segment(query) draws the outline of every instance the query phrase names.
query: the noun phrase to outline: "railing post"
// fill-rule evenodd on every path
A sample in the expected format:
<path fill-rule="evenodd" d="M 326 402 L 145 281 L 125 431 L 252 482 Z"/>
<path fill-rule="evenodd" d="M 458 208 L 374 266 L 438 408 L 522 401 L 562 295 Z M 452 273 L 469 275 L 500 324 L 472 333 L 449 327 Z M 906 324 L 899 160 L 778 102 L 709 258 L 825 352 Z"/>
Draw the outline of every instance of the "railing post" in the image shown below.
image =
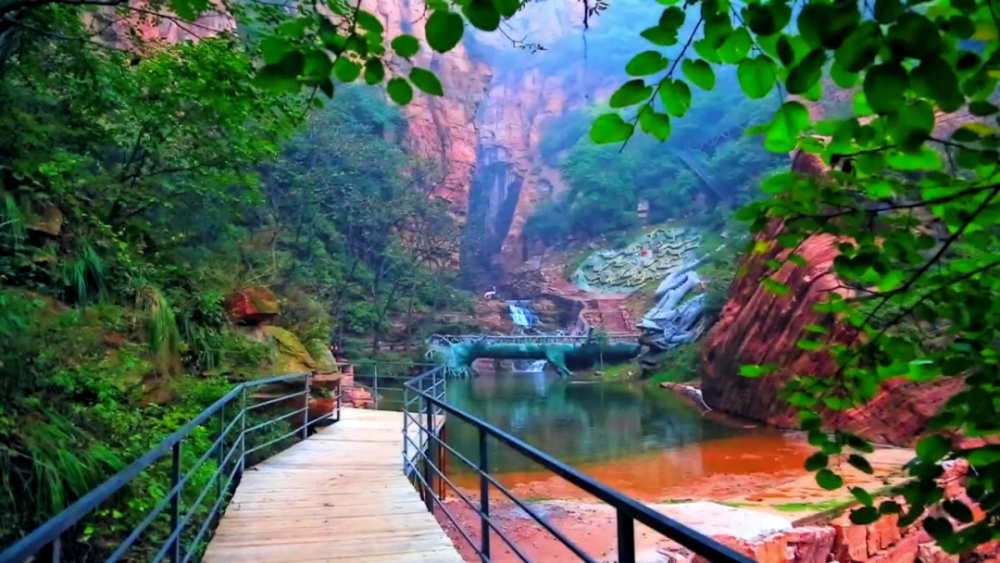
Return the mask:
<path fill-rule="evenodd" d="M 617 512 L 617 527 L 618 559 L 618 563 L 635 563 L 635 543 L 634 520 L 619 509 Z"/>
<path fill-rule="evenodd" d="M 182 442 L 179 441 L 173 445 L 172 452 L 171 487 L 172 491 L 179 484 L 181 476 L 181 446 Z M 183 490 L 176 490 L 171 499 L 171 535 L 178 530 L 180 523 L 180 502 Z M 182 560 L 181 555 L 181 534 L 178 533 L 171 545 L 169 549 L 170 558 L 173 563 L 178 563 Z"/>
<path fill-rule="evenodd" d="M 409 411 L 409 389 L 404 381 L 403 394 L 403 460 L 403 473 L 406 477 L 408 473 L 408 464 L 409 460 L 408 455 L 408 426 L 410 414 Z"/>
<path fill-rule="evenodd" d="M 431 466 L 433 457 L 433 435 L 434 430 L 433 423 L 433 403 L 426 395 L 424 399 L 426 414 L 426 428 L 428 435 L 424 460 L 424 479 L 426 487 L 425 501 L 427 509 L 432 513 L 434 508 L 433 497 L 434 491 L 433 480 L 434 474 Z"/>
<path fill-rule="evenodd" d="M 53 563 L 61 563 L 61 555 L 62 547 L 61 536 L 57 536 L 55 540 L 52 541 L 51 548 L 52 548 L 51 561 Z"/>
<path fill-rule="evenodd" d="M 223 494 L 223 480 L 221 476 L 224 472 L 225 448 L 225 438 L 222 436 L 225 431 L 225 404 L 223 404 L 219 411 L 219 438 L 220 442 L 217 454 L 217 472 L 220 476 L 216 478 L 217 500 L 222 498 Z"/>
<path fill-rule="evenodd" d="M 308 409 L 311 373 L 305 376 L 305 389 L 304 400 L 303 423 L 301 431 L 301 439 L 304 440 L 308 437 Z"/>
<path fill-rule="evenodd" d="M 481 552 L 485 560 L 490 559 L 490 530 L 488 522 L 489 512 L 489 482 L 487 478 L 489 471 L 487 433 L 484 428 L 479 427 L 479 455 L 481 522 Z"/>
<path fill-rule="evenodd" d="M 373 364 L 374 368 L 374 402 L 375 410 L 379 410 L 379 384 L 378 380 L 379 376 L 378 371 L 378 363 Z"/>
<path fill-rule="evenodd" d="M 245 468 L 246 450 L 245 438 L 247 413 L 246 408 L 246 388 L 244 384 L 241 389 L 241 430 L 239 439 L 240 443 L 240 457 L 237 461 L 239 464 L 238 474 L 241 478 Z"/>

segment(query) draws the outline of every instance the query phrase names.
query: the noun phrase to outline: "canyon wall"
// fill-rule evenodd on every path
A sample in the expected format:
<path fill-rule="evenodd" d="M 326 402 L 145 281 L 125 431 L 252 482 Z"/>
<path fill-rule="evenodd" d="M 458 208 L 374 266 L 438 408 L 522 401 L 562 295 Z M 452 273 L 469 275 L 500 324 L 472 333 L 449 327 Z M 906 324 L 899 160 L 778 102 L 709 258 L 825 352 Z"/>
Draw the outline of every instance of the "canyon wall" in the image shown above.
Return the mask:
<path fill-rule="evenodd" d="M 418 92 L 411 103 L 401 109 L 408 123 L 407 143 L 415 156 L 429 160 L 437 165 L 439 173 L 431 195 L 450 201 L 451 212 L 464 223 L 469 203 L 469 187 L 476 167 L 477 132 L 475 122 L 476 108 L 493 76 L 489 65 L 470 56 L 466 47 L 462 42 L 446 54 L 431 51 L 425 42 L 424 24 L 428 13 L 424 4 L 418 0 L 365 0 L 362 5 L 382 21 L 387 41 L 401 34 L 412 34 L 422 41 L 421 51 L 412 59 L 415 65 L 433 70 L 439 78 L 446 93 L 444 97 L 429 96 Z"/>
<path fill-rule="evenodd" d="M 714 409 L 781 428 L 798 429 L 797 412 L 781 398 L 780 392 L 785 383 L 793 376 L 834 377 L 838 369 L 835 363 L 826 353 L 803 351 L 796 346 L 797 340 L 810 336 L 804 327 L 810 324 L 819 324 L 831 330 L 830 341 L 847 343 L 852 336 L 843 324 L 832 325 L 828 315 L 815 312 L 812 307 L 830 291 L 844 292 L 839 279 L 832 272 L 833 261 L 839 252 L 834 245 L 838 239 L 831 235 L 815 235 L 803 242 L 797 251 L 809 264 L 803 268 L 787 262 L 773 277 L 791 288 L 790 296 L 779 297 L 763 289 L 758 282 L 771 271 L 766 262 L 772 259 L 784 260 L 791 251 L 773 241 L 782 225 L 775 221 L 756 238 L 768 244 L 767 252 L 749 254 L 744 258 L 718 322 L 702 340 L 703 393 L 706 403 Z M 827 425 L 852 431 L 879 443 L 909 444 L 924 430 L 927 420 L 964 384 L 960 378 L 944 378 L 926 383 L 915 383 L 898 379 L 885 382 L 877 396 L 863 407 L 842 412 L 827 411 L 823 414 Z M 751 379 L 739 376 L 740 365 L 777 363 L 780 368 L 760 378 Z M 809 174 L 822 174 L 827 167 L 810 155 L 794 160 L 793 169 Z"/>

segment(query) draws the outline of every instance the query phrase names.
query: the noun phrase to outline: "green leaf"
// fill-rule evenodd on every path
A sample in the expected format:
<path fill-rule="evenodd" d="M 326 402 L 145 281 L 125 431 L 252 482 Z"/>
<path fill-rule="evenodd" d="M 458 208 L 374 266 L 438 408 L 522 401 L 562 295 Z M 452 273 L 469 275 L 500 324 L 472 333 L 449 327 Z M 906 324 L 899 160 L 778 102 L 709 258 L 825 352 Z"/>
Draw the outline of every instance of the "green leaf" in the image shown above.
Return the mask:
<path fill-rule="evenodd" d="M 822 469 L 817 473 L 816 478 L 817 484 L 825 490 L 834 490 L 841 487 L 843 485 L 843 481 L 841 477 L 835 474 L 829 469 Z"/>
<path fill-rule="evenodd" d="M 951 66 L 940 57 L 924 59 L 917 68 L 913 69 L 910 75 L 910 84 L 914 91 L 920 95 L 934 100 L 944 112 L 955 112 L 965 103 L 965 99 L 960 90 L 958 78 Z"/>
<path fill-rule="evenodd" d="M 275 64 L 279 63 L 284 54 L 289 51 L 290 47 L 287 41 L 277 36 L 271 36 L 264 39 L 260 44 L 260 48 L 265 64 Z"/>
<path fill-rule="evenodd" d="M 772 365 L 741 365 L 739 369 L 739 373 L 742 377 L 751 378 L 759 378 L 773 371 L 775 367 Z"/>
<path fill-rule="evenodd" d="M 396 77 L 389 80 L 387 84 L 387 91 L 390 98 L 396 103 L 400 105 L 406 105 L 412 100 L 413 94 L 412 88 L 405 78 Z"/>
<path fill-rule="evenodd" d="M 361 66 L 357 63 L 342 55 L 336 61 L 333 67 L 334 73 L 341 82 L 349 83 L 354 81 L 360 76 L 361 70 Z"/>
<path fill-rule="evenodd" d="M 676 117 L 683 117 L 689 109 L 691 102 L 691 91 L 687 84 L 680 80 L 674 80 L 666 77 L 660 84 L 659 94 L 662 102 L 668 113 Z"/>
<path fill-rule="evenodd" d="M 973 21 L 969 17 L 962 15 L 950 17 L 944 27 L 948 32 L 958 38 L 965 39 L 972 37 L 976 31 L 976 27 Z"/>
<path fill-rule="evenodd" d="M 765 4 L 752 4 L 747 7 L 747 17 L 746 22 L 751 31 L 760 36 L 768 36 L 773 35 L 784 29 L 790 20 L 792 12 L 791 8 L 785 4 L 780 2 L 774 2 Z"/>
<path fill-rule="evenodd" d="M 324 50 L 316 49 L 304 53 L 305 61 L 302 72 L 303 81 L 315 85 L 328 78 L 333 64 L 328 55 Z"/>
<path fill-rule="evenodd" d="M 921 60 L 940 56 L 944 48 L 937 26 L 925 16 L 914 11 L 908 11 L 901 15 L 895 25 L 889 28 L 886 39 L 889 47 L 898 60 L 909 57 Z"/>
<path fill-rule="evenodd" d="M 825 51 L 821 49 L 816 49 L 811 52 L 797 65 L 791 70 L 786 81 L 787 89 L 789 94 L 802 94 L 806 92 L 816 84 L 817 84 L 822 75 L 822 69 L 826 59 Z"/>
<path fill-rule="evenodd" d="M 824 327 L 820 325 L 814 324 L 808 324 L 803 327 L 805 331 L 820 334 L 825 334 L 829 331 Z"/>
<path fill-rule="evenodd" d="M 830 73 L 831 77 L 835 84 L 845 89 L 849 89 L 854 87 L 859 77 L 858 74 L 846 71 L 840 63 L 835 61 L 831 68 Z"/>
<path fill-rule="evenodd" d="M 904 12 L 904 8 L 900 0 L 875 0 L 874 7 L 874 16 L 877 21 L 882 24 L 890 24 L 896 21 Z"/>
<path fill-rule="evenodd" d="M 871 495 L 864 489 L 859 487 L 852 487 L 848 490 L 850 490 L 851 494 L 860 502 L 867 507 L 871 507 L 873 504 L 873 499 Z"/>
<path fill-rule="evenodd" d="M 732 23 L 728 15 L 724 14 L 716 14 L 704 16 L 704 39 L 711 48 L 719 48 L 732 32 Z"/>
<path fill-rule="evenodd" d="M 412 67 L 409 77 L 411 82 L 420 90 L 430 95 L 439 96 L 443 96 L 443 89 L 441 84 L 437 77 L 432 72 L 422 68 L 416 67 Z"/>
<path fill-rule="evenodd" d="M 706 40 L 702 39 L 693 43 L 693 45 L 697 54 L 706 61 L 717 64 L 721 63 L 717 48 L 709 44 Z"/>
<path fill-rule="evenodd" d="M 881 516 L 878 510 L 871 506 L 866 506 L 852 511 L 849 518 L 852 523 L 858 525 L 867 525 L 876 522 Z M 852 491 L 861 489 L 851 488 Z"/>
<path fill-rule="evenodd" d="M 669 62 L 659 51 L 648 50 L 635 55 L 626 66 L 626 73 L 632 76 L 644 76 L 661 72 L 667 68 Z"/>
<path fill-rule="evenodd" d="M 457 13 L 445 10 L 436 10 L 428 19 L 425 26 L 426 40 L 433 50 L 442 53 L 446 53 L 456 46 L 461 41 L 464 31 L 464 20 Z"/>
<path fill-rule="evenodd" d="M 615 108 L 627 107 L 633 105 L 646 101 L 652 95 L 653 87 L 645 84 L 644 80 L 640 79 L 635 79 L 627 82 L 613 93 L 609 101 L 610 107 Z"/>
<path fill-rule="evenodd" d="M 886 161 L 889 166 L 897 170 L 911 171 L 922 170 L 939 170 L 943 167 L 940 155 L 932 149 L 925 146 L 920 153 L 905 153 L 898 151 L 891 151 L 887 154 Z"/>
<path fill-rule="evenodd" d="M 462 10 L 466 17 L 473 26 L 484 31 L 494 31 L 499 27 L 500 21 L 500 14 L 491 0 L 471 0 L 463 6 Z"/>
<path fill-rule="evenodd" d="M 930 536 L 939 542 L 953 535 L 954 531 L 951 524 L 946 518 L 940 517 L 928 517 L 924 519 L 923 524 L 924 528 Z"/>
<path fill-rule="evenodd" d="M 875 112 L 883 114 L 893 113 L 901 109 L 904 103 L 908 82 L 906 70 L 899 63 L 885 63 L 872 67 L 866 74 L 863 85 L 864 92 L 869 105 Z"/>
<path fill-rule="evenodd" d="M 367 84 L 372 85 L 380 83 L 385 77 L 385 71 L 382 62 L 376 58 L 371 58 L 365 64 L 364 77 Z"/>
<path fill-rule="evenodd" d="M 980 117 L 985 117 L 998 113 L 998 107 L 989 102 L 985 101 L 974 101 L 969 104 L 969 110 L 972 115 Z"/>
<path fill-rule="evenodd" d="M 752 40 L 749 33 L 746 28 L 740 27 L 731 33 L 724 42 L 718 49 L 719 56 L 723 63 L 732 64 L 736 64 L 743 60 L 749 52 L 752 45 Z"/>
<path fill-rule="evenodd" d="M 973 522 L 973 514 L 967 505 L 959 500 L 951 499 L 943 502 L 942 507 L 946 513 L 957 521 L 966 524 Z"/>
<path fill-rule="evenodd" d="M 704 90 L 711 90 L 714 88 L 716 79 L 715 74 L 710 65 L 706 62 L 702 60 L 697 60 L 685 59 L 682 64 L 682 72 L 693 84 Z"/>
<path fill-rule="evenodd" d="M 922 439 L 917 443 L 916 450 L 917 457 L 926 462 L 936 462 L 942 459 L 951 451 L 952 447 L 951 441 L 946 437 L 939 435 L 932 435 Z"/>
<path fill-rule="evenodd" d="M 204 12 L 209 9 L 210 5 L 209 0 L 170 0 L 169 5 L 171 11 L 181 19 L 187 22 L 193 22 Z"/>
<path fill-rule="evenodd" d="M 670 46 L 675 45 L 678 41 L 677 31 L 668 29 L 658 26 L 653 26 L 655 27 L 648 28 L 640 33 L 641 37 L 645 38 L 652 43 L 659 46 Z"/>
<path fill-rule="evenodd" d="M 810 351 L 817 351 L 823 348 L 823 344 L 818 341 L 810 339 L 801 339 L 796 342 L 797 347 L 803 350 Z"/>
<path fill-rule="evenodd" d="M 509 18 L 516 14 L 521 6 L 520 0 L 495 0 L 496 6 L 501 15 L 505 18 Z"/>
<path fill-rule="evenodd" d="M 852 466 L 866 474 L 871 475 L 874 471 L 867 459 L 857 454 L 850 454 L 847 461 Z"/>
<path fill-rule="evenodd" d="M 784 103 L 777 112 L 765 139 L 765 147 L 772 152 L 787 153 L 794 149 L 798 142 L 798 135 L 809 126 L 809 112 L 800 102 L 790 101 Z"/>
<path fill-rule="evenodd" d="M 994 447 L 983 447 L 974 450 L 968 453 L 967 458 L 970 464 L 974 467 L 983 467 L 1000 461 L 1000 448 Z"/>
<path fill-rule="evenodd" d="M 400 35 L 393 39 L 391 43 L 392 48 L 400 57 L 409 58 L 415 55 L 419 50 L 419 41 L 411 35 Z"/>
<path fill-rule="evenodd" d="M 808 471 L 817 471 L 827 467 L 829 459 L 827 454 L 820 452 L 816 452 L 805 461 L 805 469 Z"/>
<path fill-rule="evenodd" d="M 380 35 L 385 31 L 380 21 L 372 14 L 364 10 L 357 10 L 357 24 L 363 29 L 369 32 L 378 35 Z"/>
<path fill-rule="evenodd" d="M 669 138 L 671 129 L 669 115 L 656 112 L 651 106 L 644 106 L 639 113 L 639 123 L 643 131 L 652 135 L 662 142 Z"/>
<path fill-rule="evenodd" d="M 858 26 L 835 52 L 835 60 L 845 72 L 857 74 L 862 71 L 874 62 L 882 45 L 881 30 L 875 22 L 867 21 Z"/>
<path fill-rule="evenodd" d="M 793 254 L 788 257 L 789 261 L 796 265 L 804 267 L 808 265 L 808 261 L 804 257 L 799 254 Z M 809 326 L 816 326 L 814 325 L 806 325 Z"/>
<path fill-rule="evenodd" d="M 622 142 L 628 139 L 632 134 L 634 127 L 632 124 L 627 123 L 616 113 L 609 113 L 601 115 L 597 118 L 592 126 L 590 133 L 590 137 L 592 141 L 598 144 L 606 144 Z"/>
<path fill-rule="evenodd" d="M 889 500 L 890 501 L 885 501 L 880 504 L 879 509 L 880 514 L 899 514 L 902 512 L 902 508 L 899 503 Z"/>
<path fill-rule="evenodd" d="M 685 13 L 683 9 L 673 6 L 665 9 L 662 13 L 659 19 L 658 26 L 665 29 L 670 30 L 676 33 L 685 22 Z"/>
<path fill-rule="evenodd" d="M 893 136 L 898 147 L 902 150 L 912 152 L 920 150 L 924 142 L 930 135 L 934 127 L 935 120 L 933 108 L 927 102 L 919 101 L 904 106 L 900 110 L 893 129 Z"/>
<path fill-rule="evenodd" d="M 334 98 L 335 89 L 333 81 L 328 77 L 319 83 L 319 87 L 322 92 L 330 99 Z"/>
<path fill-rule="evenodd" d="M 779 297 L 784 297 L 790 295 L 791 292 L 788 286 L 771 278 L 766 278 L 761 282 L 761 286 L 767 291 Z"/>

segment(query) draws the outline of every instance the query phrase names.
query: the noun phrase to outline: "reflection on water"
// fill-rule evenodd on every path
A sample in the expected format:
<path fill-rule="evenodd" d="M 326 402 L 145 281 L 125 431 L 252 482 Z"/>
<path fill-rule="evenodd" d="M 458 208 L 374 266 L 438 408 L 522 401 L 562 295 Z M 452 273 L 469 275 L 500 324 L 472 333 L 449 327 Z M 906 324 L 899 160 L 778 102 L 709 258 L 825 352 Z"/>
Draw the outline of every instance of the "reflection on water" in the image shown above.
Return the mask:
<path fill-rule="evenodd" d="M 485 420 L 553 456 L 631 494 L 658 494 L 689 479 L 715 474 L 741 474 L 799 469 L 808 451 L 799 441 L 765 429 L 747 429 L 706 419 L 674 394 L 642 384 L 606 383 L 562 379 L 551 373 L 496 373 L 465 380 L 448 381 L 448 402 Z M 551 473 L 542 473 L 540 467 L 492 439 L 490 443 L 490 470 L 501 475 L 501 481 L 511 485 L 549 479 Z M 478 461 L 478 435 L 476 429 L 457 421 L 448 423 L 448 442 L 470 460 Z M 458 481 L 471 483 L 470 472 L 459 460 L 451 460 L 448 470 Z"/>

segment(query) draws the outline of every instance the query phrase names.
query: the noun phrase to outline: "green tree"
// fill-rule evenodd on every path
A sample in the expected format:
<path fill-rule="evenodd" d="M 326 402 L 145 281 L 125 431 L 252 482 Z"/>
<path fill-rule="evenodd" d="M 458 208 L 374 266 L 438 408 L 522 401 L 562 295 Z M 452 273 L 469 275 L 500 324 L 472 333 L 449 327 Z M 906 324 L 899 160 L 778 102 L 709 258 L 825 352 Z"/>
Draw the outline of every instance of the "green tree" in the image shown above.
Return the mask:
<path fill-rule="evenodd" d="M 966 458 L 974 469 L 966 481 L 966 492 L 987 512 L 987 518 L 956 531 L 943 516 L 926 517 L 924 527 L 949 553 L 965 552 L 1000 533 L 1000 450 L 991 445 L 959 448 L 950 435 L 989 438 L 1000 432 L 1000 374 L 995 346 L 998 335 L 998 222 L 1000 218 L 996 121 L 997 17 L 992 1 L 940 1 L 904 4 L 896 0 L 811 2 L 799 9 L 779 0 L 738 5 L 724 0 L 707 0 L 666 7 L 658 24 L 646 32 L 652 53 L 674 45 L 668 66 L 647 52 L 634 56 L 627 69 L 633 77 L 611 97 L 611 107 L 623 109 L 597 118 L 590 135 L 598 143 L 628 143 L 637 127 L 661 140 L 668 137 L 678 95 L 677 80 L 689 82 L 688 90 L 713 90 L 718 65 L 735 65 L 741 89 L 751 99 L 777 94 L 780 104 L 769 123 L 753 129 L 770 152 L 811 152 L 835 168 L 820 179 L 791 173 L 777 175 L 762 183 L 767 197 L 738 213 L 758 232 L 774 222 L 781 224 L 777 242 L 790 250 L 774 268 L 806 266 L 794 249 L 809 237 L 823 232 L 841 237 L 833 270 L 846 287 L 816 306 L 849 335 L 833 340 L 822 326 L 797 343 L 804 350 L 832 354 L 840 368 L 833 378 L 801 373 L 786 389 L 789 402 L 798 408 L 811 442 L 822 449 L 808 463 L 823 488 L 839 488 L 843 481 L 828 464 L 828 456 L 852 449 L 848 462 L 862 471 L 872 472 L 864 456 L 872 447 L 854 434 L 821 428 L 820 409 L 841 411 L 870 401 L 884 382 L 898 377 L 920 382 L 942 377 L 964 377 L 968 389 L 954 396 L 930 423 L 933 434 L 922 439 L 909 472 L 915 478 L 899 489 L 908 502 L 901 522 L 912 522 L 943 499 L 936 482 L 943 459 Z M 807 103 L 821 101 L 825 91 L 849 91 L 854 98 L 853 115 L 813 123 Z M 905 510 L 890 500 L 876 506 L 869 493 L 855 487 L 852 492 L 864 506 L 851 515 L 856 523 Z M 960 500 L 941 503 L 945 512 L 960 523 L 971 523 L 971 512 Z M 775 279 L 765 279 L 763 287 L 783 297 L 790 291 Z M 746 366 L 744 375 L 760 378 L 769 366 Z M 959 116 L 961 127 L 941 123 L 947 113 Z"/>

